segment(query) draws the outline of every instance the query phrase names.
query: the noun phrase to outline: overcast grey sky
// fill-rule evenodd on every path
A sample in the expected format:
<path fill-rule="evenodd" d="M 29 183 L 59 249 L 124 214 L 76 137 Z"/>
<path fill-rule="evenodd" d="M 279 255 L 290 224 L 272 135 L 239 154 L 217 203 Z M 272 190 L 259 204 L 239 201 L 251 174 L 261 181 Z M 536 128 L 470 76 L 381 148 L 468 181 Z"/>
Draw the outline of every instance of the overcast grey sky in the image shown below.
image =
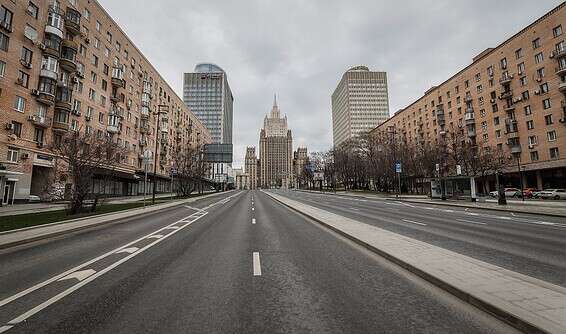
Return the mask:
<path fill-rule="evenodd" d="M 420 97 L 430 86 L 440 83 L 471 62 L 472 57 L 489 47 L 497 45 L 560 3 L 556 0 L 413 0 L 363 0 L 358 1 L 316 0 L 243 0 L 237 1 L 187 0 L 98 0 L 182 98 L 182 74 L 193 70 L 198 62 L 214 62 L 226 70 L 234 97 L 234 167 L 241 166 L 246 145 L 258 145 L 259 132 L 264 116 L 271 108 L 274 92 L 278 95 L 279 107 L 288 117 L 294 138 L 294 146 L 306 145 L 310 151 L 327 149 L 332 145 L 330 96 L 344 71 L 352 65 L 365 64 L 373 70 L 382 70 L 388 73 L 390 108 L 391 114 Z"/>

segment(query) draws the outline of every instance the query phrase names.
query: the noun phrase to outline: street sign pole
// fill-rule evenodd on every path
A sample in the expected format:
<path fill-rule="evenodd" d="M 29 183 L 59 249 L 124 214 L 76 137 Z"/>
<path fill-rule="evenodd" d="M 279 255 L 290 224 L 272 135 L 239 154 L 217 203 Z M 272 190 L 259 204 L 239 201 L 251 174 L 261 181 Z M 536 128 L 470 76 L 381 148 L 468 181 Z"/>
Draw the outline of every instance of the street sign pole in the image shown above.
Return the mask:
<path fill-rule="evenodd" d="M 397 191 L 396 198 L 399 198 L 401 191 L 401 177 L 402 167 L 400 162 L 397 162 L 395 165 L 395 169 L 398 183 L 397 186 Z"/>

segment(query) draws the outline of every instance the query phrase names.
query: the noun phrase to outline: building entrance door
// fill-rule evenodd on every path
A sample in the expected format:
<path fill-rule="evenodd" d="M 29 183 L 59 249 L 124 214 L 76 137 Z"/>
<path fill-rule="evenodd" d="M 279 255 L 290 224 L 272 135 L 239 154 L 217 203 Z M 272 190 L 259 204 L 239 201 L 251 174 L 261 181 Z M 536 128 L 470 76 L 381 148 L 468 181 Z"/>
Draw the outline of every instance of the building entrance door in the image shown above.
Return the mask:
<path fill-rule="evenodd" d="M 15 186 L 15 182 L 13 181 L 7 181 L 5 184 L 3 191 L 2 204 L 5 205 L 11 204 L 13 195 Z"/>

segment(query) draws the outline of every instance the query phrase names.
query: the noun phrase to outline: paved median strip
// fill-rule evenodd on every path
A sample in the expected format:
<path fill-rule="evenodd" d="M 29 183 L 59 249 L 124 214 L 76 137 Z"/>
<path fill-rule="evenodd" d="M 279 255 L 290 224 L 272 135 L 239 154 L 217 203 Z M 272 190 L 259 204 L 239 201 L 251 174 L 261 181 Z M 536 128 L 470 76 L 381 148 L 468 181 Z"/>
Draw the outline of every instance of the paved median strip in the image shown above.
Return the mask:
<path fill-rule="evenodd" d="M 367 248 L 463 300 L 495 316 L 520 330 L 530 333 L 566 333 L 566 288 L 515 272 L 414 239 L 298 202 L 270 192 L 265 192 L 271 197 L 342 235 Z"/>

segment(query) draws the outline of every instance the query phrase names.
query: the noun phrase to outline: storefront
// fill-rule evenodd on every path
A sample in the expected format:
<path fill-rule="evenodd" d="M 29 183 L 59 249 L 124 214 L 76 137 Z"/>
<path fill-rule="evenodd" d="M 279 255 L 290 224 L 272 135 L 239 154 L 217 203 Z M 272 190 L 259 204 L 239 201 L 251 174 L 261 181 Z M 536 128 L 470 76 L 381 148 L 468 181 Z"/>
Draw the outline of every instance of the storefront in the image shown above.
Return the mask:
<path fill-rule="evenodd" d="M 13 205 L 15 200 L 16 194 L 16 186 L 20 175 L 23 175 L 23 173 L 5 170 L 6 169 L 0 169 L 0 182 L 1 196 L 0 206 L 9 205 Z"/>

